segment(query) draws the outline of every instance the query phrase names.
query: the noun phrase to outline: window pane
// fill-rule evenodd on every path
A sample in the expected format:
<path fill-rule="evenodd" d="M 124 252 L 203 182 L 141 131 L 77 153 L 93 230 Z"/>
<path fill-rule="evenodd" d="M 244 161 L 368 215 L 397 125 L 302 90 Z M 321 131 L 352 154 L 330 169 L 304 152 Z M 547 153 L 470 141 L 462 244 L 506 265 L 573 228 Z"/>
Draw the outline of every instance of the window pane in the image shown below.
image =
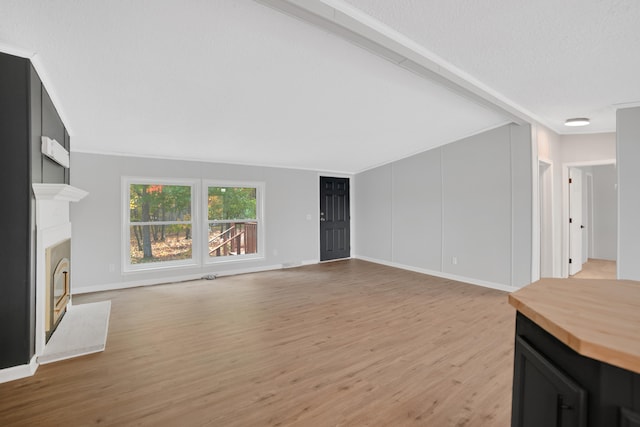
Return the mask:
<path fill-rule="evenodd" d="M 252 187 L 209 187 L 208 192 L 208 220 L 240 220 L 257 219 L 256 214 L 256 188 Z"/>
<path fill-rule="evenodd" d="M 191 186 L 167 185 L 135 184 L 130 184 L 130 222 L 176 221 L 191 221 Z"/>
<path fill-rule="evenodd" d="M 175 224 L 173 225 L 146 225 L 142 226 L 138 225 L 134 225 L 130 226 L 130 260 L 131 264 L 136 264 L 165 261 L 183 260 L 192 258 L 192 248 L 191 225 L 185 224 Z"/>
<path fill-rule="evenodd" d="M 233 222 L 235 223 L 209 224 L 208 237 L 209 256 L 213 257 L 249 254 L 253 254 L 257 253 L 257 222 Z"/>

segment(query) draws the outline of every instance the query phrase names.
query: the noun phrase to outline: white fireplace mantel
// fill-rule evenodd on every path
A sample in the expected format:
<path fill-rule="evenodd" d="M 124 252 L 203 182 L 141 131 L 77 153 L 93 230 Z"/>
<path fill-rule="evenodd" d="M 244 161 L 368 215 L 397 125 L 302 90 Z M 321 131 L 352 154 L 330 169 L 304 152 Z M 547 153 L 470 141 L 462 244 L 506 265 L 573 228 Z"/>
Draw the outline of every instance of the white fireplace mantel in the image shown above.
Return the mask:
<path fill-rule="evenodd" d="M 33 184 L 33 191 L 37 200 L 52 200 L 61 201 L 76 202 L 84 198 L 88 193 L 87 191 L 65 184 Z"/>
<path fill-rule="evenodd" d="M 37 231 L 36 244 L 36 311 L 35 344 L 36 356 L 42 355 L 45 347 L 45 285 L 46 281 L 44 260 L 46 248 L 59 242 L 71 238 L 71 223 L 69 217 L 69 202 L 77 202 L 87 196 L 88 192 L 66 184 L 33 184 L 33 189 L 36 200 L 36 227 Z"/>

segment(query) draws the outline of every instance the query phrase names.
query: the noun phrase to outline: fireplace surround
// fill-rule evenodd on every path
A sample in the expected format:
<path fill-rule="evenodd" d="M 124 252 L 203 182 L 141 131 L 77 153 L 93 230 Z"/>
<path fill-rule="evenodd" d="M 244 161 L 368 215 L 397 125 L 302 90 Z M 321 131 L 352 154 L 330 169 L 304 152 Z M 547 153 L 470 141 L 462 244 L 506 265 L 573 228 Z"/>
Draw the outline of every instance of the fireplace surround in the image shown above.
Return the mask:
<path fill-rule="evenodd" d="M 71 224 L 69 218 L 69 204 L 80 200 L 89 194 L 85 191 L 65 184 L 32 184 L 36 200 L 36 302 L 35 355 L 39 356 L 43 354 L 46 344 L 55 332 L 55 328 L 64 315 L 65 309 L 72 304 L 71 291 L 72 283 L 71 268 Z M 55 280 L 56 268 L 58 273 Z M 56 289 L 63 290 L 57 293 Z"/>

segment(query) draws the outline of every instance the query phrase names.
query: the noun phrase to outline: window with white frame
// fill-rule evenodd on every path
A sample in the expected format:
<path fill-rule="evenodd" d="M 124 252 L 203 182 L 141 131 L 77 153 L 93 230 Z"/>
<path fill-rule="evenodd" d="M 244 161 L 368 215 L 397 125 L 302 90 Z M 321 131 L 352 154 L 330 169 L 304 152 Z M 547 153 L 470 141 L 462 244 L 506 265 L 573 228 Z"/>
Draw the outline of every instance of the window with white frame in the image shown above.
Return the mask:
<path fill-rule="evenodd" d="M 207 210 L 207 262 L 213 262 L 225 260 L 260 257 L 262 253 L 260 249 L 262 244 L 261 204 L 262 190 L 263 186 L 259 184 L 212 182 L 208 182 L 206 186 Z"/>
<path fill-rule="evenodd" d="M 262 200 L 265 184 L 259 183 L 164 179 L 123 177 L 123 264 L 125 272 L 184 266 L 196 266 L 210 263 L 259 258 L 263 257 L 264 235 L 262 216 Z"/>
<path fill-rule="evenodd" d="M 194 235 L 197 235 L 197 224 L 194 217 L 195 210 L 196 182 L 173 180 L 170 181 L 135 178 L 125 178 L 123 182 L 125 197 L 124 227 L 123 232 L 125 271 L 184 265 L 192 265 L 198 262 L 195 254 Z"/>

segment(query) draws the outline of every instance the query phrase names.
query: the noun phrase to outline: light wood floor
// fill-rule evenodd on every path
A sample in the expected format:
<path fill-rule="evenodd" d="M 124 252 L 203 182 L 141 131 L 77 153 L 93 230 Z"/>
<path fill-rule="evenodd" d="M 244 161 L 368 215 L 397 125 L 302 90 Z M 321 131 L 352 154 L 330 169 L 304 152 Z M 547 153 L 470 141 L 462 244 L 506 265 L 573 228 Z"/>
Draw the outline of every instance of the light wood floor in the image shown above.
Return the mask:
<path fill-rule="evenodd" d="M 350 260 L 284 270 L 201 281 L 74 296 L 74 304 L 112 299 L 112 311 L 106 352 L 41 366 L 34 377 L 0 385 L 0 425 L 5 426 L 248 426 L 509 426 L 510 415 L 514 324 L 515 312 L 507 303 L 507 293 L 355 260 Z"/>
<path fill-rule="evenodd" d="M 571 278 L 590 279 L 616 279 L 616 261 L 603 260 L 599 259 L 593 259 L 589 258 L 587 262 L 583 264 L 581 271 L 571 277 Z"/>

